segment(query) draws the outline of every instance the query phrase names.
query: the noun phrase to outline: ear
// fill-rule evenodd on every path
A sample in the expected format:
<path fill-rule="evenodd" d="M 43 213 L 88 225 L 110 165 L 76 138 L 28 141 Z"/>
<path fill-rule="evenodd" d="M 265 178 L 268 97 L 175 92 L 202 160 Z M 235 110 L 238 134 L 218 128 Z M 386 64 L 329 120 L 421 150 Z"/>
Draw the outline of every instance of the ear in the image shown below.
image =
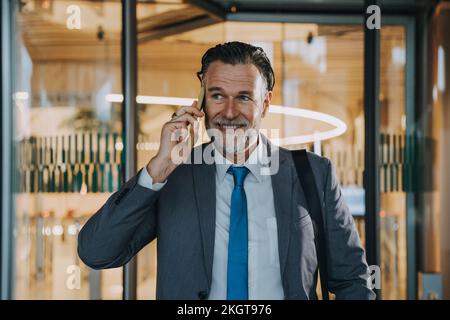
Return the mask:
<path fill-rule="evenodd" d="M 268 91 L 265 96 L 263 103 L 263 108 L 261 118 L 265 117 L 265 116 L 268 111 L 272 97 L 272 91 Z"/>

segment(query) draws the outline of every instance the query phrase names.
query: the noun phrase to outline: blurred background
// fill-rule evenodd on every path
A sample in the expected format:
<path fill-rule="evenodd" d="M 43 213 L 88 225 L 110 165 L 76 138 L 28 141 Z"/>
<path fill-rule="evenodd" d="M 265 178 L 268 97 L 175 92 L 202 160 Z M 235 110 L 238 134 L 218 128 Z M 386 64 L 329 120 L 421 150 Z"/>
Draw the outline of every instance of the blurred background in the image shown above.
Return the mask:
<path fill-rule="evenodd" d="M 448 166 L 450 155 L 450 1 L 415 0 L 365 1 L 353 0 L 236 0 L 75 1 L 55 0 L 1 0 L 2 99 L 1 244 L 1 299 L 155 299 L 156 241 L 145 247 L 126 268 L 95 271 L 84 265 L 77 256 L 77 235 L 85 222 L 125 180 L 146 164 L 158 149 L 161 126 L 180 104 L 197 97 L 200 85 L 196 76 L 203 52 L 218 43 L 238 40 L 262 47 L 272 62 L 276 77 L 272 108 L 262 124 L 271 139 L 271 129 L 278 129 L 281 145 L 290 149 L 305 148 L 331 159 L 336 167 L 346 200 L 355 219 L 371 265 L 379 265 L 381 273 L 380 299 L 450 299 L 450 287 L 450 172 Z M 374 2 L 381 8 L 381 28 L 375 32 L 365 29 L 365 7 Z"/>

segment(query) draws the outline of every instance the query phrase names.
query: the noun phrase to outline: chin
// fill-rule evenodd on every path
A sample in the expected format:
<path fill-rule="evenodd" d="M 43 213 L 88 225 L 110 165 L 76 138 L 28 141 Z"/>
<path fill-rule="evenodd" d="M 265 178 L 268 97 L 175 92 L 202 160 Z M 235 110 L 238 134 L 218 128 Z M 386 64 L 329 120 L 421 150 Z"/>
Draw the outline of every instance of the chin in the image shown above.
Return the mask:
<path fill-rule="evenodd" d="M 214 139 L 214 144 L 215 148 L 226 153 L 227 154 L 235 154 L 240 153 L 246 150 L 246 141 L 238 141 L 237 143 L 233 143 L 233 141 L 230 141 L 230 143 L 228 143 L 222 139 Z"/>
<path fill-rule="evenodd" d="M 220 150 L 228 154 L 236 154 L 241 153 L 247 150 L 251 144 L 257 141 L 257 133 L 256 129 L 240 129 L 234 130 L 226 129 L 214 126 L 215 127 L 210 127 L 208 134 L 213 139 L 216 149 Z"/>

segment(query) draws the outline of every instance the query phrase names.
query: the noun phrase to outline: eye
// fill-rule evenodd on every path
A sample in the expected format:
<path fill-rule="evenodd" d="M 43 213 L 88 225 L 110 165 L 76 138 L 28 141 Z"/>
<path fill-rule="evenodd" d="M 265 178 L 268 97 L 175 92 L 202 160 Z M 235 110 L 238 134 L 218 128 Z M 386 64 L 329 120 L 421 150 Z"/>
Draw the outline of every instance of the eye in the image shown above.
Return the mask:
<path fill-rule="evenodd" d="M 251 101 L 251 98 L 248 96 L 244 95 L 240 95 L 239 98 L 240 100 L 246 102 Z"/>
<path fill-rule="evenodd" d="M 213 93 L 211 97 L 215 100 L 221 100 L 223 96 L 221 94 L 217 93 L 214 94 Z"/>

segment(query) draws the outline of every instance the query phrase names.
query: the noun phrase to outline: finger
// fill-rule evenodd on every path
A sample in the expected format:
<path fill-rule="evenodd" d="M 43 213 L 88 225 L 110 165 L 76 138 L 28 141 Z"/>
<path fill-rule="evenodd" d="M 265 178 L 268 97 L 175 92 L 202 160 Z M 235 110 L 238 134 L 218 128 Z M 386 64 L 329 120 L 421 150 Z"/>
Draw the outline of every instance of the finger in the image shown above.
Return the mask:
<path fill-rule="evenodd" d="M 170 121 L 171 122 L 185 122 L 186 124 L 191 123 L 189 124 L 194 125 L 197 120 L 195 117 L 188 113 L 185 113 L 185 114 L 178 116 Z"/>
<path fill-rule="evenodd" d="M 177 143 L 186 142 L 188 137 L 189 137 L 189 130 L 186 128 L 178 128 L 173 131 L 172 134 L 171 140 Z"/>
<path fill-rule="evenodd" d="M 176 116 L 179 116 L 187 113 L 193 115 L 193 116 L 202 117 L 204 116 L 204 113 L 194 106 L 195 107 L 190 106 L 186 106 L 181 108 L 176 111 Z"/>
<path fill-rule="evenodd" d="M 172 143 L 177 143 L 184 138 L 188 130 L 187 126 L 183 123 L 170 123 L 167 127 L 166 135 Z"/>
<path fill-rule="evenodd" d="M 171 131 L 175 130 L 176 129 L 187 128 L 187 123 L 184 121 L 168 121 L 170 122 L 166 122 L 164 126 Z"/>
<path fill-rule="evenodd" d="M 179 139 L 178 138 L 180 135 L 181 131 L 187 131 L 187 124 L 184 122 L 168 122 L 163 126 L 165 126 L 163 134 L 168 137 L 170 141 L 178 143 Z"/>
<path fill-rule="evenodd" d="M 199 117 L 203 117 L 204 115 L 205 114 L 196 107 L 196 102 L 194 102 L 192 106 L 186 106 L 182 107 L 176 111 L 176 113 L 177 117 L 182 115 L 188 113 L 195 116 Z"/>
<path fill-rule="evenodd" d="M 190 136 L 189 131 L 190 130 L 182 130 L 180 133 L 180 137 L 179 141 L 185 143 L 187 143 L 189 136 Z"/>

